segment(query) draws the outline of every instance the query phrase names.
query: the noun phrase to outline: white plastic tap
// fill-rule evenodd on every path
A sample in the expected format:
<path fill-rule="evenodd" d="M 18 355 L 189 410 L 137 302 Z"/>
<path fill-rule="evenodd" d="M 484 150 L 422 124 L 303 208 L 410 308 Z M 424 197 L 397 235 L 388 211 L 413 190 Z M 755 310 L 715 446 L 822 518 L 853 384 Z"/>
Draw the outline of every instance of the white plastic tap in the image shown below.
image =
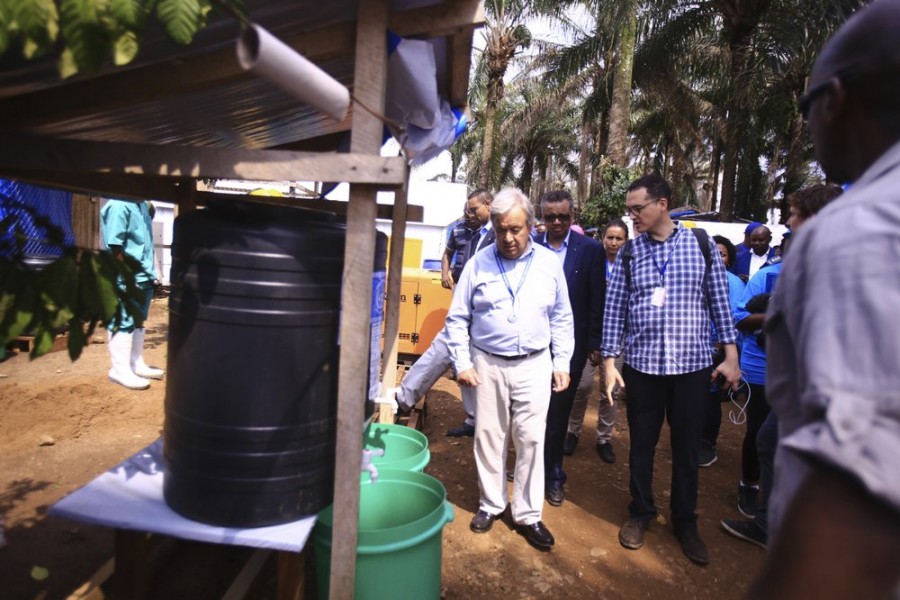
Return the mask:
<path fill-rule="evenodd" d="M 373 484 L 377 482 L 378 476 L 378 471 L 376 466 L 372 462 L 372 456 L 384 456 L 384 449 L 379 449 L 371 450 L 363 449 L 361 461 L 361 471 L 367 471 L 370 475 L 370 479 Z"/>

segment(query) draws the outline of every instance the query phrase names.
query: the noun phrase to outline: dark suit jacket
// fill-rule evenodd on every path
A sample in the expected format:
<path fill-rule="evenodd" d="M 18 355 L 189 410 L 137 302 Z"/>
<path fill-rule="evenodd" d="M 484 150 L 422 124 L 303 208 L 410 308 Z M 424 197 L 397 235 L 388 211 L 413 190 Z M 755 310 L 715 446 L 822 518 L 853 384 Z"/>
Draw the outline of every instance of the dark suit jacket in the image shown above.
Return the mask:
<path fill-rule="evenodd" d="M 749 272 L 750 262 L 753 253 L 752 249 L 738 255 L 733 266 L 731 267 L 730 271 L 736 275 L 748 276 Z M 768 261 L 775 257 L 775 248 L 770 248 L 767 258 Z"/>
<path fill-rule="evenodd" d="M 599 348 L 602 340 L 602 326 L 606 287 L 605 254 L 601 244 L 597 241 L 571 230 L 565 261 L 563 265 L 573 314 L 575 345 L 570 371 L 573 378 L 580 376 L 589 352 Z M 577 381 L 573 379 L 573 386 L 577 385 Z M 541 243 L 547 239 L 542 236 Z"/>
<path fill-rule="evenodd" d="M 496 238 L 495 230 L 491 227 L 486 233 L 480 243 L 476 242 L 476 238 L 469 242 L 464 249 L 463 258 L 463 266 L 480 250 L 493 244 Z"/>

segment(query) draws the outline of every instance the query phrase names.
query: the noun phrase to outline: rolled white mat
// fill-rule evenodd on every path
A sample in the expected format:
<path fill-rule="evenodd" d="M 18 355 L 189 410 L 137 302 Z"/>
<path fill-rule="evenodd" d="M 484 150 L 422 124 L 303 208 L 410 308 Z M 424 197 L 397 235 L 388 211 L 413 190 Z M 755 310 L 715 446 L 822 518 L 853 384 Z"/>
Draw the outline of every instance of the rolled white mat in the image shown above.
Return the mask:
<path fill-rule="evenodd" d="M 313 63 L 279 40 L 263 28 L 255 24 L 251 24 L 242 31 L 237 42 L 237 58 L 242 68 L 268 80 L 293 96 L 325 113 L 339 121 L 345 118 L 350 102 L 350 94 L 347 88 Z"/>

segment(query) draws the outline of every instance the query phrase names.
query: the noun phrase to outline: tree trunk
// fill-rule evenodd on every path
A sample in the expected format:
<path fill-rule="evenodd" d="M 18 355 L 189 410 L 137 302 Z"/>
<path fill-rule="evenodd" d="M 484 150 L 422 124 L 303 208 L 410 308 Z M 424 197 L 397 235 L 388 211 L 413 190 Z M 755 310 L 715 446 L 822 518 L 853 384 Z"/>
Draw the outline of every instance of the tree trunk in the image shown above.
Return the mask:
<path fill-rule="evenodd" d="M 608 152 L 612 165 L 623 167 L 627 165 L 627 145 L 630 126 L 632 77 L 637 21 L 636 16 L 632 13 L 625 23 L 619 37 L 615 65 L 609 121 Z"/>
<path fill-rule="evenodd" d="M 803 121 L 798 113 L 791 124 L 789 148 L 785 166 L 784 181 L 781 200 L 779 206 L 781 213 L 780 222 L 785 223 L 789 215 L 789 209 L 787 201 L 787 196 L 801 188 L 805 181 L 803 150 L 806 140 Z"/>
<path fill-rule="evenodd" d="M 479 173 L 479 187 L 486 189 L 491 189 L 492 177 L 492 161 L 494 130 L 496 116 L 496 107 L 489 101 L 485 109 L 484 133 L 481 152 L 481 161 Z"/>
<path fill-rule="evenodd" d="M 591 126 L 589 122 L 582 122 L 580 145 L 579 170 L 576 192 L 575 205 L 576 209 L 581 209 L 588 196 L 588 187 L 589 169 L 591 158 L 591 149 L 592 145 Z"/>
<path fill-rule="evenodd" d="M 736 178 L 737 171 L 738 141 L 737 127 L 738 123 L 737 111 L 731 110 L 728 115 L 726 122 L 726 134 L 723 164 L 723 171 L 720 210 L 720 217 L 723 222 L 731 222 L 733 218 Z"/>
<path fill-rule="evenodd" d="M 719 190 L 719 175 L 722 151 L 721 146 L 721 140 L 717 137 L 715 140 L 713 151 L 712 170 L 712 192 L 709 210 L 712 211 L 716 211 L 717 209 Z"/>

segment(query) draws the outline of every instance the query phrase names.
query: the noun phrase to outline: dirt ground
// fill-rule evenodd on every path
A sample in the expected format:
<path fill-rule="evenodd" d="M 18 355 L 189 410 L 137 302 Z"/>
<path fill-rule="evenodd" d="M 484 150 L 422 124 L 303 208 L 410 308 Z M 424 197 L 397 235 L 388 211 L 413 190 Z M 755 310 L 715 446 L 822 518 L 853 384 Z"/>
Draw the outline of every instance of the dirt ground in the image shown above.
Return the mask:
<path fill-rule="evenodd" d="M 720 518 L 737 518 L 736 493 L 743 429 L 727 422 L 727 406 L 719 444 L 719 462 L 700 473 L 700 531 L 710 548 L 711 564 L 703 569 L 684 558 L 668 524 L 670 454 L 665 430 L 657 454 L 656 495 L 661 517 L 648 533 L 643 550 L 627 551 L 617 541 L 618 526 L 628 517 L 627 430 L 622 410 L 613 443 L 619 460 L 613 466 L 599 461 L 588 434 L 565 464 L 569 477 L 566 502 L 558 509 L 545 504 L 543 519 L 558 541 L 552 552 L 542 553 L 530 547 L 508 522 L 497 522 L 489 533 L 476 536 L 467 528 L 477 506 L 478 493 L 471 438 L 446 438 L 445 430 L 461 422 L 462 410 L 455 382 L 441 378 L 430 396 L 424 430 L 429 439 L 432 458 L 426 471 L 444 483 L 456 517 L 443 531 L 442 595 L 448 599 L 479 598 L 741 598 L 762 561 L 764 551 L 730 537 L 719 528 Z M 65 599 L 113 556 L 112 531 L 46 515 L 54 503 L 161 436 L 165 382 L 155 382 L 149 391 L 130 391 L 107 382 L 108 356 L 105 344 L 94 344 L 73 364 L 63 350 L 32 362 L 22 353 L 0 363 L 0 513 L 5 521 L 7 546 L 0 548 L 0 597 L 10 599 Z M 252 550 L 164 539 L 151 554 L 151 599 L 210 599 L 222 596 Z M 154 300 L 149 321 L 145 357 L 150 364 L 166 365 L 166 298 Z M 274 564 L 267 564 L 248 598 L 274 598 Z M 596 424 L 596 402 L 593 398 L 586 422 L 586 432 Z M 315 598 L 315 585 L 309 585 L 306 598 Z"/>

